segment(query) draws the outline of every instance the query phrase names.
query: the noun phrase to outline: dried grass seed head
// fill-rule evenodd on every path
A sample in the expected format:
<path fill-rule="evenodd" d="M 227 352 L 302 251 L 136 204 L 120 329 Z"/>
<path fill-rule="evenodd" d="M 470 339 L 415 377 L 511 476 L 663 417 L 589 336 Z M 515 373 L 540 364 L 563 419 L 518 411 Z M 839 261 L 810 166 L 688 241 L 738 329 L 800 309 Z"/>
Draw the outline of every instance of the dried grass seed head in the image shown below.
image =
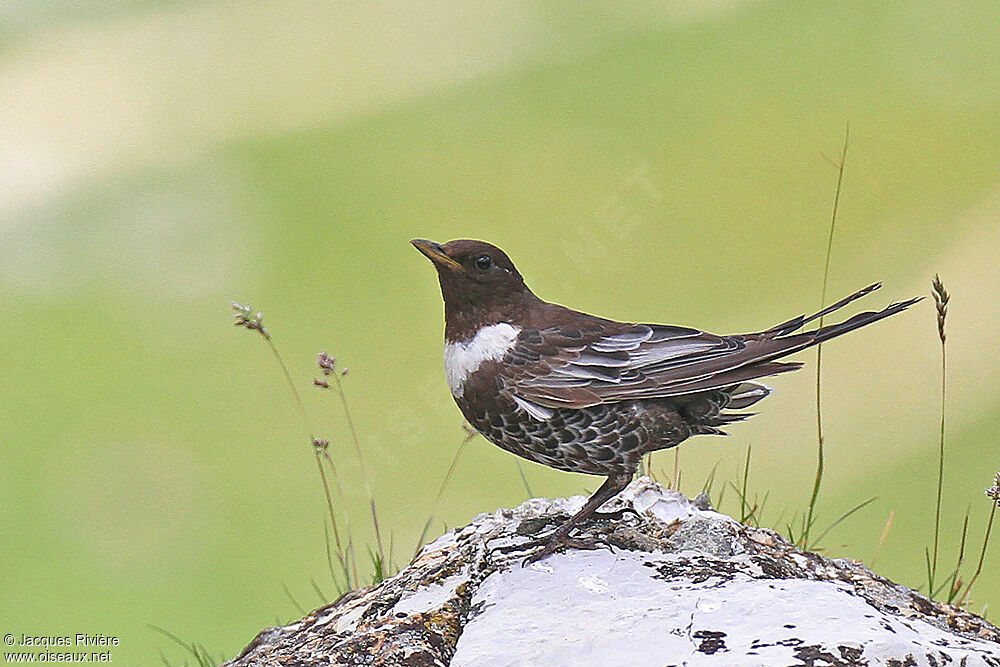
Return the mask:
<path fill-rule="evenodd" d="M 317 363 L 324 375 L 329 375 L 336 370 L 336 364 L 337 360 L 335 356 L 330 355 L 325 352 L 321 352 L 318 356 Z"/>
<path fill-rule="evenodd" d="M 986 490 L 985 494 L 993 500 L 999 508 L 1000 506 L 1000 471 L 995 474 L 993 486 Z"/>
<path fill-rule="evenodd" d="M 251 304 L 240 304 L 232 301 L 232 307 L 235 312 L 234 315 L 235 320 L 234 325 L 246 328 L 246 329 L 259 332 L 267 341 L 271 339 L 270 333 L 263 325 L 263 317 L 262 312 L 254 313 Z"/>
<path fill-rule="evenodd" d="M 937 320 L 939 335 L 942 343 L 946 340 L 945 325 L 947 314 L 947 307 L 950 300 L 950 296 L 939 276 L 935 274 L 932 284 L 932 294 L 935 301 L 937 316 Z"/>

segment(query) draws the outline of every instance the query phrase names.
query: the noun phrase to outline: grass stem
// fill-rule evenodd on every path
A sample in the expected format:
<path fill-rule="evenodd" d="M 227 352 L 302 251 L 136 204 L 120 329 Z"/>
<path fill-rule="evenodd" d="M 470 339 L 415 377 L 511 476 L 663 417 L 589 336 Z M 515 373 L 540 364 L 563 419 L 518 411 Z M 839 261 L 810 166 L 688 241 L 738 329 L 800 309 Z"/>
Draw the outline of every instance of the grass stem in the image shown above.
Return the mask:
<path fill-rule="evenodd" d="M 937 570 L 940 535 L 941 512 L 943 489 L 945 450 L 947 357 L 946 350 L 946 326 L 947 308 L 950 297 L 939 276 L 935 275 L 932 284 L 932 294 L 935 301 L 938 331 L 941 348 L 940 423 L 938 469 L 937 489 L 935 509 L 935 520 L 931 561 L 928 584 L 929 590 L 933 594 Z"/>
<path fill-rule="evenodd" d="M 817 357 L 815 391 L 817 439 L 817 462 L 816 473 L 800 540 L 802 548 L 808 548 L 809 544 L 811 528 L 815 520 L 815 510 L 824 474 L 825 460 L 822 412 L 822 343 L 816 346 Z M 833 243 L 845 169 L 846 157 L 849 145 L 850 129 L 848 124 L 845 128 L 844 142 L 839 162 L 834 164 L 838 171 L 838 175 L 832 211 L 828 237 L 821 294 L 821 308 L 826 307 L 826 301 Z M 823 327 L 823 317 L 819 318 L 819 327 Z"/>
<path fill-rule="evenodd" d="M 992 506 L 976 570 L 966 586 L 965 590 L 960 598 L 960 603 L 964 605 L 968 604 L 970 594 L 973 586 L 981 573 L 989 543 L 996 513 L 1000 503 L 1000 471 L 994 476 L 994 483 L 991 488 L 986 490 L 986 495 L 990 497 L 992 501 Z"/>
<path fill-rule="evenodd" d="M 477 432 L 468 425 L 463 423 L 465 434 L 459 445 L 443 480 L 434 499 L 431 512 L 418 538 L 414 553 L 414 558 L 419 554 L 420 550 L 423 546 L 428 531 L 436 515 L 441 498 L 446 487 L 454 473 L 459 459 L 461 455 L 470 441 L 475 438 Z"/>
<path fill-rule="evenodd" d="M 329 442 L 315 437 L 309 424 L 310 419 L 287 365 L 274 342 L 270 333 L 264 325 L 262 313 L 254 313 L 250 304 L 232 303 L 236 325 L 258 333 L 264 340 L 278 364 L 288 387 L 292 394 L 303 424 L 312 445 L 324 491 L 327 508 L 331 522 L 338 559 L 344 571 L 346 588 L 350 590 L 357 582 L 356 563 L 353 568 L 354 578 L 350 576 L 351 570 L 347 564 L 351 562 L 352 546 L 349 524 L 345 518 L 345 530 L 347 534 L 347 548 L 345 552 L 341 537 L 329 483 L 323 466 L 322 457 L 326 458 L 331 468 L 341 500 L 344 500 L 343 488 L 340 482 L 336 467 L 328 451 Z"/>

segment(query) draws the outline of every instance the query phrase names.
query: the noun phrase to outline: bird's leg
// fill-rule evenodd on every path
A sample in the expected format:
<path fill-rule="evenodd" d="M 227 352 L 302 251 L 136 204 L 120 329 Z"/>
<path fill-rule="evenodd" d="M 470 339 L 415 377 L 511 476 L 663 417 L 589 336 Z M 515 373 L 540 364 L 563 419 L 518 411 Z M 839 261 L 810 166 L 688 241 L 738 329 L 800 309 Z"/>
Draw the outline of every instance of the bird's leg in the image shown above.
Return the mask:
<path fill-rule="evenodd" d="M 597 491 L 588 499 L 583 508 L 556 529 L 549 537 L 541 548 L 524 559 L 522 565 L 542 559 L 556 551 L 561 546 L 572 546 L 576 548 L 593 549 L 598 547 L 595 543 L 570 538 L 569 533 L 579 523 L 594 516 L 598 508 L 616 495 L 628 485 L 632 478 L 632 472 L 623 474 L 610 475 Z"/>

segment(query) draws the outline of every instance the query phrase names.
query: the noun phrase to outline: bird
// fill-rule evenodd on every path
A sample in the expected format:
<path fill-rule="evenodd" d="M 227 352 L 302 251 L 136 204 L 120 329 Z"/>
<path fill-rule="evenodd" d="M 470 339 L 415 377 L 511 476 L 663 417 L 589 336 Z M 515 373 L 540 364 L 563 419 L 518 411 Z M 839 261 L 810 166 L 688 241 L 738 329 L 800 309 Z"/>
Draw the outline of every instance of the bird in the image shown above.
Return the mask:
<path fill-rule="evenodd" d="M 534 541 L 524 563 L 541 560 L 562 547 L 597 548 L 593 542 L 572 537 L 573 529 L 586 519 L 610 517 L 597 510 L 629 484 L 645 454 L 674 447 L 694 435 L 726 435 L 725 427 L 755 414 L 744 411 L 773 392 L 759 379 L 799 369 L 804 363 L 779 359 L 904 311 L 923 297 L 895 302 L 878 311 L 863 312 L 838 323 L 803 330 L 805 326 L 882 287 L 874 283 L 809 316 L 801 315 L 757 333 L 721 335 L 683 326 L 621 322 L 580 312 L 536 297 L 504 250 L 484 241 L 461 239 L 441 244 L 425 239 L 412 239 L 411 244 L 434 263 L 444 303 L 445 327 L 444 363 L 447 386 L 468 423 L 493 444 L 522 458 L 557 469 L 607 478 L 578 511 L 549 534 Z"/>

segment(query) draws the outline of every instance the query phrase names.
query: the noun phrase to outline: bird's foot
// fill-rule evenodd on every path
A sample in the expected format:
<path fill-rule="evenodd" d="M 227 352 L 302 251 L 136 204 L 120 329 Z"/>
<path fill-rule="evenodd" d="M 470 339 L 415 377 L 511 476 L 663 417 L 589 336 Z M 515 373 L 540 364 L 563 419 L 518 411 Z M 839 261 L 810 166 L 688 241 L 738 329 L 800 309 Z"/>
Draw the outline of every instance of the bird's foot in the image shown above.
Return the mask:
<path fill-rule="evenodd" d="M 584 550 L 595 550 L 601 548 L 607 548 L 613 552 L 611 546 L 606 542 L 594 539 L 583 539 L 566 536 L 561 536 L 553 535 L 540 548 L 529 554 L 522 560 L 521 565 L 523 567 L 527 565 L 541 560 L 563 548 L 568 548 Z"/>
<path fill-rule="evenodd" d="M 525 541 L 488 548 L 489 555 L 500 553 L 504 555 L 512 553 L 526 551 L 543 547 L 547 544 L 548 540 L 546 537 L 535 537 Z"/>
<path fill-rule="evenodd" d="M 594 512 L 591 516 L 592 519 L 600 520 L 613 521 L 621 520 L 627 514 L 631 514 L 638 518 L 642 516 L 638 511 L 631 507 L 621 507 L 623 508 L 610 512 Z"/>
<path fill-rule="evenodd" d="M 528 552 L 522 561 L 522 566 L 538 561 L 561 549 L 566 548 L 586 550 L 595 550 L 601 548 L 612 549 L 609 543 L 596 539 L 584 539 L 562 534 L 557 531 L 549 535 L 538 537 L 514 544 L 500 546 L 489 549 L 490 553 L 508 554 L 518 552 Z"/>

